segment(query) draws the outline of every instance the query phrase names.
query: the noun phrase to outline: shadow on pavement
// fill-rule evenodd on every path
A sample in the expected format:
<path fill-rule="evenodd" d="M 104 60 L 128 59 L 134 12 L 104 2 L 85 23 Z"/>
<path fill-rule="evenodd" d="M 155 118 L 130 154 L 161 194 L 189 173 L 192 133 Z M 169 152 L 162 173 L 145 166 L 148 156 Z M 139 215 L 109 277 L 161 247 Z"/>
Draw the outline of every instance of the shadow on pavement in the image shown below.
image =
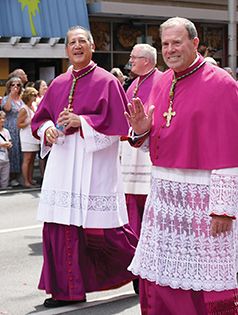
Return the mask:
<path fill-rule="evenodd" d="M 36 243 L 28 244 L 29 249 L 30 247 L 31 253 L 30 251 L 29 256 L 42 256 L 42 242 L 38 242 L 40 243 Z"/>
<path fill-rule="evenodd" d="M 139 303 L 139 299 L 138 295 L 132 294 L 129 296 L 121 297 L 117 298 L 115 297 L 106 301 L 95 306 L 91 306 L 90 305 L 88 309 L 80 309 L 80 315 L 109 315 L 124 314 L 125 310 L 128 310 L 128 315 L 130 309 L 135 306 Z M 78 314 L 76 311 L 72 312 L 62 313 L 63 314 L 68 314 L 72 315 L 74 314 Z M 130 313 L 134 315 L 139 315 L 139 313 L 133 312 Z"/>
<path fill-rule="evenodd" d="M 0 195 L 4 197 L 4 196 L 13 195 L 19 193 L 31 193 L 33 197 L 34 196 L 39 197 L 36 194 L 36 192 L 40 193 L 41 187 L 40 185 L 29 188 L 25 188 L 21 186 L 14 188 L 9 187 L 5 189 L 0 189 Z"/>
<path fill-rule="evenodd" d="M 61 314 L 61 315 L 65 314 L 74 315 L 79 314 L 79 310 L 81 315 L 106 315 L 127 314 L 131 314 L 136 315 L 140 313 L 132 310 L 129 309 L 136 307 L 139 303 L 139 299 L 138 295 L 132 294 L 125 294 L 123 295 L 119 295 L 118 297 L 106 298 L 99 299 L 95 301 L 91 301 L 84 303 L 80 304 L 76 304 L 72 306 L 67 306 L 53 309 L 49 309 L 45 308 L 41 305 L 35 306 L 36 311 L 28 313 L 27 315 L 31 314 L 46 315 L 55 314 L 53 315 Z M 127 309 L 129 313 L 124 313 Z M 139 305 L 138 308 L 139 311 Z"/>

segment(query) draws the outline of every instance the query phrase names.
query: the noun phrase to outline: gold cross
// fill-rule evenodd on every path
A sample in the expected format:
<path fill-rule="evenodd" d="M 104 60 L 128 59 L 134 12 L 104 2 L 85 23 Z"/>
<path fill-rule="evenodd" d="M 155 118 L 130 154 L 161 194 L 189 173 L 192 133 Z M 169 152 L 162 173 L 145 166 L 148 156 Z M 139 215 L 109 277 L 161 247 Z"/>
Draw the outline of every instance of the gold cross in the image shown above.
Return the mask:
<path fill-rule="evenodd" d="M 173 104 L 170 104 L 169 109 L 168 107 L 168 112 L 164 112 L 163 115 L 166 119 L 166 127 L 169 127 L 170 125 L 170 124 L 172 117 L 174 117 L 176 114 L 176 112 L 172 110 L 172 106 L 171 105 Z"/>

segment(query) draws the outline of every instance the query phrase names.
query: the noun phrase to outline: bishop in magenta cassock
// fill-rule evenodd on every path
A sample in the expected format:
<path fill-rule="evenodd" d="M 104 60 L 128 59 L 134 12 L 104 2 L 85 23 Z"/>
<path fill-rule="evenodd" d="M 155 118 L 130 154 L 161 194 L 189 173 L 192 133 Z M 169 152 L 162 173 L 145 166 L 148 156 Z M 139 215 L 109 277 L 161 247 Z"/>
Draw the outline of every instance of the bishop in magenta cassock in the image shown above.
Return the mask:
<path fill-rule="evenodd" d="M 142 315 L 231 315 L 238 314 L 237 307 L 238 300 L 237 296 L 238 237 L 237 226 L 238 196 L 238 142 L 236 138 L 238 131 L 238 87 L 236 81 L 222 69 L 204 62 L 204 58 L 197 54 L 198 39 L 195 27 L 188 19 L 172 18 L 161 25 L 162 52 L 165 61 L 170 68 L 162 76 L 158 84 L 157 96 L 153 101 L 155 108 L 151 107 L 147 115 L 142 114 L 143 106 L 138 98 L 129 107 L 130 115 L 127 116 L 137 136 L 150 130 L 148 142 L 152 164 L 152 183 L 143 218 L 141 234 L 135 255 L 129 268 L 134 274 L 141 276 L 140 298 Z M 154 116 L 152 121 L 153 108 Z"/>
<path fill-rule="evenodd" d="M 126 140 L 121 143 L 121 165 L 123 178 L 123 182 L 126 195 L 127 208 L 129 217 L 130 226 L 136 233 L 139 237 L 142 218 L 147 195 L 150 191 L 151 171 L 151 161 L 148 152 L 145 152 L 132 147 Z M 139 97 L 143 103 L 146 110 L 149 105 L 148 100 L 152 101 L 150 97 L 155 88 L 157 92 L 157 82 L 162 73 L 156 68 L 157 60 L 157 52 L 155 48 L 148 44 L 136 44 L 133 48 L 130 55 L 131 71 L 137 75 L 137 77 L 128 88 L 126 93 L 129 101 L 135 97 Z"/>
<path fill-rule="evenodd" d="M 44 261 L 39 286 L 53 297 L 46 299 L 44 305 L 48 307 L 57 307 L 84 300 L 87 292 L 110 289 L 131 281 L 135 277 L 126 269 L 132 259 L 137 241 L 136 237 L 129 227 L 123 188 L 119 167 L 118 149 L 120 136 L 128 133 L 128 124 L 124 116 L 124 111 L 127 104 L 127 98 L 119 81 L 111 74 L 98 66 L 91 60 L 94 44 L 90 33 L 80 27 L 70 29 L 67 36 L 66 51 L 74 68 L 59 76 L 53 81 L 40 104 L 32 122 L 32 129 L 35 136 L 41 138 L 42 147 L 41 152 L 43 157 L 50 150 L 49 156 L 43 182 L 38 212 L 38 219 L 44 222 L 43 237 L 43 247 Z M 58 136 L 64 126 L 63 139 Z"/>
<path fill-rule="evenodd" d="M 126 195 L 126 201 L 130 225 L 139 238 L 141 227 L 141 223 L 147 196 L 150 190 L 151 174 L 151 162 L 149 153 L 132 147 L 126 140 L 121 143 L 121 165 L 123 178 L 123 182 Z M 136 44 L 133 48 L 130 55 L 131 71 L 138 76 L 131 84 L 127 90 L 126 95 L 127 93 L 128 100 L 130 100 L 137 96 L 141 99 L 145 108 L 147 108 L 150 104 L 146 101 L 151 100 L 150 96 L 156 88 L 157 92 L 157 81 L 160 77 L 161 73 L 157 68 L 157 52 L 155 48 L 148 44 Z M 134 290 L 138 293 L 138 279 L 133 281 Z"/>

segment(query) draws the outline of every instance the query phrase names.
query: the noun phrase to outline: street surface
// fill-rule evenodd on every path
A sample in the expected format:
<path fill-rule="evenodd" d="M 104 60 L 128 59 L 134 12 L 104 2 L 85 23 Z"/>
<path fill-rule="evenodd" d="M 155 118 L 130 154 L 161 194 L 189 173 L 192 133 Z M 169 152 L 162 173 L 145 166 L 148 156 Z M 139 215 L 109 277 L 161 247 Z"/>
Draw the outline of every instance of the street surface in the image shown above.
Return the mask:
<path fill-rule="evenodd" d="M 28 190 L 24 191 L 5 193 L 0 190 L 0 220 L 1 224 L 0 229 L 0 315 L 24 315 L 28 314 L 47 315 L 59 314 L 102 315 L 112 315 L 116 314 L 135 315 L 140 315 L 138 296 L 134 293 L 131 283 L 119 289 L 102 292 L 91 293 L 87 295 L 87 303 L 78 304 L 54 309 L 47 309 L 41 305 L 46 297 L 44 292 L 38 290 L 37 286 L 41 269 L 42 261 L 42 247 L 41 234 L 42 224 L 36 220 L 36 211 L 39 199 L 39 190 Z"/>

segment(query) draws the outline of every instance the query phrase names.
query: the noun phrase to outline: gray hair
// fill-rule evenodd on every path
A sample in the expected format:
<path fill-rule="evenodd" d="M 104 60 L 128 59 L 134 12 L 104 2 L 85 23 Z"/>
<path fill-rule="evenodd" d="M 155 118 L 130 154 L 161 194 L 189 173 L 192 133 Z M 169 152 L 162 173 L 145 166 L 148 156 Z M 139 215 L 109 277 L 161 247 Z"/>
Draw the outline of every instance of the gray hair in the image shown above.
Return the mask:
<path fill-rule="evenodd" d="M 170 18 L 160 25 L 160 35 L 162 35 L 163 30 L 168 28 L 176 26 L 180 26 L 180 25 L 184 26 L 188 33 L 189 39 L 193 39 L 196 37 L 198 37 L 198 34 L 195 25 L 189 20 L 185 18 L 177 17 L 172 17 L 174 18 Z"/>
<path fill-rule="evenodd" d="M 66 34 L 65 40 L 65 44 L 67 47 L 68 43 L 68 38 L 69 32 L 74 31 L 72 30 L 76 30 L 78 29 L 84 31 L 87 37 L 88 41 L 92 44 L 94 44 L 93 36 L 92 36 L 91 32 L 87 29 L 81 26 L 77 25 L 75 26 L 73 26 L 69 28 Z"/>
<path fill-rule="evenodd" d="M 157 64 L 157 49 L 152 46 L 148 44 L 143 43 L 141 44 L 137 44 L 132 48 L 139 48 L 140 50 L 140 55 L 149 59 L 152 64 L 155 65 Z"/>

